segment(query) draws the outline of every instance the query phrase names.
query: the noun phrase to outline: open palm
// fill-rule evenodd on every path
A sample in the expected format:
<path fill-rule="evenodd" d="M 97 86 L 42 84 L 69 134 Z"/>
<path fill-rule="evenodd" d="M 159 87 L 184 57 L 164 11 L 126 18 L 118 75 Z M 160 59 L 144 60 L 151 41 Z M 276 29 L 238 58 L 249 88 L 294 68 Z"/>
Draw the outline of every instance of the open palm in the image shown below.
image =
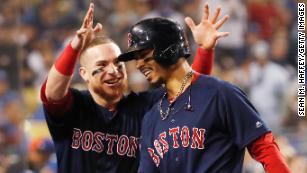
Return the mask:
<path fill-rule="evenodd" d="M 213 49 L 217 43 L 217 40 L 222 37 L 229 35 L 229 32 L 220 32 L 218 31 L 221 27 L 227 20 L 230 17 L 227 15 L 223 17 L 223 18 L 218 21 L 217 20 L 219 16 L 221 9 L 220 7 L 217 8 L 214 15 L 210 21 L 209 18 L 209 5 L 206 3 L 204 7 L 204 10 L 201 22 L 197 25 L 196 26 L 194 22 L 190 17 L 186 17 L 185 20 L 186 24 L 188 25 L 192 32 L 195 42 L 201 47 L 205 49 Z"/>
<path fill-rule="evenodd" d="M 94 28 L 93 27 L 93 23 L 94 9 L 94 5 L 95 4 L 91 3 L 85 17 L 84 18 L 81 28 L 78 30 L 77 29 L 76 35 L 73 39 L 71 43 L 72 47 L 75 49 L 81 50 L 89 44 L 95 37 L 95 33 L 97 33 L 101 31 L 102 29 L 102 25 L 99 23 L 98 22 Z"/>

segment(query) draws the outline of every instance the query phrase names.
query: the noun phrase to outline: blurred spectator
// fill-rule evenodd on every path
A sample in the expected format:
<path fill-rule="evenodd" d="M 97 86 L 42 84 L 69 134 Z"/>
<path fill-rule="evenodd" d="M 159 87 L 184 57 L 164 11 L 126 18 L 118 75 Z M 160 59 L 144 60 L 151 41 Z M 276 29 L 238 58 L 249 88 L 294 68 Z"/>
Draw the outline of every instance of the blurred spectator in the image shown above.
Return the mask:
<path fill-rule="evenodd" d="M 114 1 L 113 2 L 113 8 L 114 12 L 109 15 L 107 20 L 108 24 L 107 25 L 108 29 L 110 32 L 109 34 L 111 37 L 113 39 L 118 43 L 120 47 L 125 48 L 127 47 L 127 31 L 132 24 L 138 19 L 138 16 L 133 12 L 129 2 L 127 1 L 120 0 L 116 0 Z"/>
<path fill-rule="evenodd" d="M 49 157 L 53 154 L 54 150 L 54 146 L 53 142 L 49 139 L 45 138 L 36 138 L 38 139 L 33 139 L 30 143 L 28 153 L 28 170 L 24 172 L 29 173 L 41 173 L 41 169 L 45 169 L 45 172 L 47 172 L 46 170 L 48 165 L 47 165 L 51 157 Z"/>
<path fill-rule="evenodd" d="M 0 101 L 1 105 L 0 112 L 0 136 L 1 140 L 0 145 L 0 169 L 4 169 L 4 172 L 9 173 L 20 172 L 24 167 L 24 155 L 25 151 L 23 147 L 24 139 L 23 127 L 24 113 L 23 111 L 24 109 L 19 98 L 16 93 L 12 91 L 8 88 L 9 86 L 6 80 L 0 80 Z"/>
<path fill-rule="evenodd" d="M 150 12 L 153 8 L 153 4 L 149 2 L 151 1 L 149 0 L 135 0 L 133 1 L 134 5 L 133 6 L 135 7 L 135 11 L 136 13 L 139 17 L 140 18 L 141 18 L 147 14 L 150 13 Z"/>
<path fill-rule="evenodd" d="M 250 67 L 250 91 L 249 95 L 252 102 L 267 123 L 274 133 L 280 132 L 282 123 L 282 119 L 284 118 L 285 110 L 284 108 L 285 104 L 284 95 L 288 85 L 289 85 L 289 73 L 286 69 L 279 65 L 271 61 L 269 53 L 270 47 L 267 42 L 263 41 L 258 41 L 251 48 L 251 52 L 255 60 Z"/>
<path fill-rule="evenodd" d="M 20 62 L 17 57 L 18 51 L 17 46 L 12 43 L 7 44 L 9 43 L 1 42 L 1 37 L 0 40 L 0 70 L 5 72 L 6 73 L 7 73 L 6 81 L 8 82 L 10 88 L 15 89 L 21 89 L 19 88 L 20 84 L 19 77 L 19 72 Z M 0 32 L 1 34 L 1 30 Z"/>
<path fill-rule="evenodd" d="M 247 29 L 247 11 L 245 5 L 239 0 L 214 0 L 214 1 L 208 1 L 210 8 L 215 9 L 219 6 L 223 7 L 221 11 L 221 16 L 228 14 L 230 17 L 226 23 L 222 26 L 221 30 L 224 31 L 230 32 L 230 35 L 220 40 L 217 46 L 216 53 L 216 59 L 219 64 L 225 58 L 231 58 L 235 60 L 235 63 L 240 63 L 244 57 L 244 39 L 245 33 Z M 203 11 L 203 9 L 198 9 L 199 12 Z M 207 0 L 203 0 L 204 4 Z M 204 7 L 201 4 L 200 7 Z"/>
<path fill-rule="evenodd" d="M 153 4 L 153 10 L 148 13 L 144 16 L 142 17 L 145 18 L 162 17 L 170 19 L 177 22 L 182 26 L 185 26 L 184 17 L 184 15 L 176 10 L 174 7 L 176 5 L 170 0 L 155 0 Z"/>
<path fill-rule="evenodd" d="M 289 165 L 291 170 L 294 172 L 292 173 L 306 173 L 307 171 L 307 161 L 306 157 L 300 156 L 295 156 L 297 157 L 293 157 L 291 160 Z"/>
<path fill-rule="evenodd" d="M 18 99 L 18 94 L 14 91 L 10 89 L 10 85 L 7 78 L 7 73 L 5 71 L 1 70 L 0 71 L 0 114 L 3 115 L 3 110 L 6 104 L 14 100 Z M 1 116 L 0 119 L 1 121 Z"/>
<path fill-rule="evenodd" d="M 276 30 L 278 28 L 285 25 L 286 21 L 286 17 L 285 16 L 284 11 L 280 11 L 279 5 L 279 1 L 271 0 L 248 0 L 247 2 L 247 6 L 249 17 L 249 22 L 254 23 L 256 23 L 260 28 L 261 38 L 266 40 L 270 40 L 272 36 L 272 35 Z"/>
<path fill-rule="evenodd" d="M 281 65 L 286 66 L 288 63 L 289 65 L 288 52 L 289 47 L 288 42 L 288 35 L 285 30 L 284 32 L 280 31 L 280 32 L 273 35 L 271 43 L 271 53 L 270 53 L 272 57 L 272 61 L 273 61 Z"/>
<path fill-rule="evenodd" d="M 34 85 L 37 86 L 42 83 L 47 75 L 48 71 L 49 70 L 46 70 L 50 68 L 54 58 L 54 52 L 53 45 L 50 41 L 46 40 L 37 40 L 33 42 L 32 43 L 33 47 L 31 52 L 29 52 L 27 59 L 26 57 L 27 62 L 26 63 L 33 72 L 34 72 L 35 78 L 33 82 Z"/>

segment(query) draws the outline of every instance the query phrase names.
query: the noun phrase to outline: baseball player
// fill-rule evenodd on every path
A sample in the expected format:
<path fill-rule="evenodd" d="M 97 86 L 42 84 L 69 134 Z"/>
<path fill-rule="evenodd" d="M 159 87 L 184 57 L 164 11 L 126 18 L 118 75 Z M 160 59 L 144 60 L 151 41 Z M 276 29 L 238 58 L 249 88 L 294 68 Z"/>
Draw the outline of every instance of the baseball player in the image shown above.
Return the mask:
<path fill-rule="evenodd" d="M 138 69 L 143 73 L 150 83 L 163 83 L 166 90 L 164 94 L 145 116 L 143 122 L 141 139 L 141 160 L 138 172 L 143 173 L 222 173 L 241 173 L 246 147 L 253 158 L 262 163 L 266 171 L 270 173 L 286 173 L 290 172 L 269 129 L 259 116 L 257 112 L 244 93 L 237 87 L 229 83 L 193 71 L 186 60 L 189 51 L 183 31 L 179 25 L 169 20 L 161 18 L 144 19 L 134 25 L 130 31 L 132 41 L 128 51 L 119 56 L 120 61 L 135 59 Z M 204 8 L 204 15 L 201 24 L 215 23 L 214 27 L 218 29 L 223 20 L 215 22 L 216 18 L 212 21 L 208 19 L 209 9 L 207 3 Z M 187 17 L 186 21 L 193 32 L 196 27 L 192 19 Z"/>
<path fill-rule="evenodd" d="M 110 173 L 132 173 L 137 171 L 139 154 L 139 143 L 141 124 L 144 115 L 151 107 L 163 95 L 163 89 L 158 89 L 150 92 L 140 93 L 129 92 L 131 93 L 124 95 L 127 90 L 127 75 L 125 69 L 125 65 L 117 59 L 120 52 L 119 47 L 112 41 L 105 37 L 98 36 L 97 33 L 101 31 L 102 27 L 99 23 L 93 28 L 93 21 L 94 5 L 91 4 L 85 17 L 81 28 L 77 31 L 76 35 L 57 60 L 49 72 L 48 77 L 41 89 L 41 98 L 43 103 L 47 124 L 55 144 L 58 166 L 58 172 L 89 173 L 99 172 Z M 200 26 L 195 34 L 205 34 L 204 39 L 210 39 L 214 40 L 211 45 L 201 40 L 196 43 L 209 50 L 201 49 L 197 54 L 195 67 L 201 69 L 206 68 L 211 69 L 211 63 L 205 63 L 205 66 L 196 63 L 204 62 L 203 58 L 212 62 L 213 54 L 212 50 L 217 39 L 215 33 L 217 31 L 212 25 Z M 80 66 L 79 73 L 86 83 L 88 90 L 82 91 L 70 88 L 70 83 L 75 65 L 77 61 L 78 53 L 80 56 Z M 187 48 L 184 53 L 189 53 Z"/>

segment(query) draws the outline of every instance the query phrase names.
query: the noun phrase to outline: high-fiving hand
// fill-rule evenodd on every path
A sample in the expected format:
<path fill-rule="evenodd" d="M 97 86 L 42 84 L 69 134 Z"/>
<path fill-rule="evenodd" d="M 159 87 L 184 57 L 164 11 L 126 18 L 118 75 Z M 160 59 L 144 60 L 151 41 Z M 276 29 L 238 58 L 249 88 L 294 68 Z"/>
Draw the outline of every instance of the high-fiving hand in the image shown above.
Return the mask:
<path fill-rule="evenodd" d="M 71 43 L 72 48 L 76 50 L 81 50 L 85 47 L 95 38 L 95 34 L 101 31 L 102 29 L 102 25 L 99 23 L 98 22 L 94 28 L 93 27 L 94 5 L 95 4 L 91 3 L 85 17 L 84 18 L 81 28 L 78 30 L 77 29 L 76 35 L 73 39 Z"/>
<path fill-rule="evenodd" d="M 192 32 L 195 42 L 201 47 L 208 50 L 209 49 L 213 49 L 216 45 L 219 38 L 229 35 L 229 32 L 220 32 L 218 31 L 221 27 L 227 20 L 230 16 L 226 15 L 218 21 L 217 20 L 219 16 L 221 10 L 221 6 L 217 8 L 214 15 L 210 21 L 209 18 L 209 6 L 207 2 L 204 7 L 204 10 L 201 22 L 197 25 L 196 26 L 194 22 L 190 17 L 186 17 L 185 20 L 186 24 L 188 25 Z"/>

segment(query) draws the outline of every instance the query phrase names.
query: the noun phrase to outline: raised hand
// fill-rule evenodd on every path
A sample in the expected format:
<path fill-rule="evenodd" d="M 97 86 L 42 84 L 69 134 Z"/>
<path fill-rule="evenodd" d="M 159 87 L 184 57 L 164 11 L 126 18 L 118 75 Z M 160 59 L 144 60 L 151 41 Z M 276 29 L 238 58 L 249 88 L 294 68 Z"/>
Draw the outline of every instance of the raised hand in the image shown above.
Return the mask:
<path fill-rule="evenodd" d="M 227 20 L 230 17 L 227 15 L 223 16 L 223 18 L 218 21 L 217 20 L 219 16 L 221 10 L 221 6 L 217 8 L 214 15 L 210 21 L 209 18 L 209 6 L 207 2 L 204 7 L 204 10 L 201 22 L 197 25 L 196 26 L 194 22 L 190 17 L 186 17 L 185 20 L 186 24 L 188 25 L 192 32 L 195 42 L 201 47 L 208 50 L 214 48 L 217 43 L 217 40 L 222 37 L 229 35 L 229 32 L 220 32 L 218 31 L 221 27 Z"/>
<path fill-rule="evenodd" d="M 71 43 L 72 48 L 76 50 L 81 50 L 95 38 L 95 34 L 101 31 L 102 29 L 102 25 L 99 23 L 98 22 L 94 28 L 93 27 L 93 21 L 94 9 L 94 5 L 95 4 L 91 3 L 87 12 L 84 18 L 82 25 L 80 29 L 76 31 L 76 35 L 73 39 Z"/>

